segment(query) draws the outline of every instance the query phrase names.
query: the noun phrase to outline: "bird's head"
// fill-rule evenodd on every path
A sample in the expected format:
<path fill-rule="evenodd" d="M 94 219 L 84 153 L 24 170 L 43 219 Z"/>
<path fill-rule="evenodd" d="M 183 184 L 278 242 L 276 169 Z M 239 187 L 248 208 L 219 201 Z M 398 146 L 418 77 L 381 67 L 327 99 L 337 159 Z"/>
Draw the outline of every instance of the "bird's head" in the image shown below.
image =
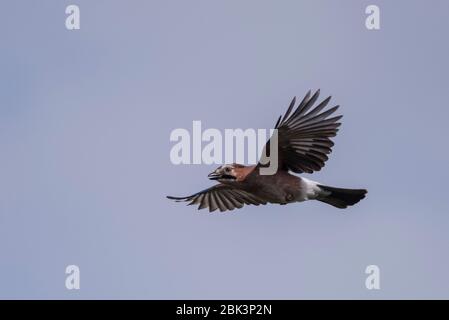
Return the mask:
<path fill-rule="evenodd" d="M 208 175 L 209 179 L 213 180 L 217 180 L 221 182 L 225 182 L 236 181 L 238 178 L 238 172 L 237 172 L 239 168 L 243 167 L 243 166 L 236 164 L 226 164 L 219 167 Z"/>

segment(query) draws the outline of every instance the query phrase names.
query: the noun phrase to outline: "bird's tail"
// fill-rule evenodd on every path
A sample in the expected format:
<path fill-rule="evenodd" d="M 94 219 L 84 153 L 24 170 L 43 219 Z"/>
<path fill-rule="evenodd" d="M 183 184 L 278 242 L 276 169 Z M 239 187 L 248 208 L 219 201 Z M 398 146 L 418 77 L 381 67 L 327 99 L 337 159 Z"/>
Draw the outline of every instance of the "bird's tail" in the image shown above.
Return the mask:
<path fill-rule="evenodd" d="M 367 190 L 363 189 L 349 189 L 330 187 L 331 186 L 317 185 L 323 191 L 321 195 L 316 198 L 318 200 L 326 203 L 338 208 L 345 208 L 353 205 L 357 203 L 366 196 Z"/>

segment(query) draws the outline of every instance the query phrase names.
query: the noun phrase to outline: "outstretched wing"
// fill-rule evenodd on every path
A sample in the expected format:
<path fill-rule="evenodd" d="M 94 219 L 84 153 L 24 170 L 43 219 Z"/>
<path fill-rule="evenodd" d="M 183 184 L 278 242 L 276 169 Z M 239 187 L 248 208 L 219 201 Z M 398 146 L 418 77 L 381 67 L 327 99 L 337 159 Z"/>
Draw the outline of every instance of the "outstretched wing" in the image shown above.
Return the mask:
<path fill-rule="evenodd" d="M 296 102 L 296 96 L 292 101 L 287 111 L 284 116 L 279 118 L 275 126 L 278 136 L 278 168 L 286 171 L 290 170 L 297 173 L 311 173 L 319 170 L 323 167 L 334 144 L 330 138 L 335 136 L 341 123 L 337 122 L 343 117 L 340 115 L 329 118 L 340 106 L 335 106 L 327 110 L 323 111 L 332 97 L 327 98 L 312 109 L 311 109 L 318 98 L 320 91 L 319 89 L 311 96 L 310 90 L 306 95 L 296 109 L 292 112 Z M 270 156 L 270 139 L 265 146 L 264 154 Z M 267 166 L 267 164 L 261 164 L 259 161 L 259 166 Z"/>
<path fill-rule="evenodd" d="M 219 184 L 194 194 L 190 196 L 182 197 L 177 197 L 167 196 L 167 198 L 178 201 L 190 201 L 189 205 L 199 205 L 198 209 L 209 208 L 209 211 L 212 212 L 218 209 L 222 212 L 229 210 L 233 210 L 236 208 L 242 208 L 244 204 L 251 205 L 265 205 L 267 202 L 252 194 L 243 190 L 227 185 Z"/>

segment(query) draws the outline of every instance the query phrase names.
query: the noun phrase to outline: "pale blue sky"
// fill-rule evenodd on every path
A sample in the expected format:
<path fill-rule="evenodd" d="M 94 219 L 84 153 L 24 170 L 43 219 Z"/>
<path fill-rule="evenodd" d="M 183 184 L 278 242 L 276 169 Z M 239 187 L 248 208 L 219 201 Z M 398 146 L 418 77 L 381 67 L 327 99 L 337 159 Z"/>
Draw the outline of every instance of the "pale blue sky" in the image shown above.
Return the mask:
<path fill-rule="evenodd" d="M 0 213 L 0 298 L 351 298 L 449 298 L 449 201 L 446 193 L 449 176 L 447 143 L 449 51 L 448 39 L 449 7 L 448 1 L 276 1 L 43 1 L 3 1 L 0 16 Z M 205 165 L 175 166 L 169 161 L 170 133 L 174 128 L 189 128 L 194 120 L 201 120 L 205 128 L 270 128 L 294 95 L 301 96 L 308 90 L 319 88 L 341 106 L 344 119 L 332 154 L 324 169 L 311 179 L 342 187 L 367 187 L 369 197 L 345 212 L 315 201 L 285 206 L 246 207 L 230 214 L 212 215 L 167 200 L 164 196 L 189 194 L 211 185 L 205 176 L 215 167 Z M 75 3 L 81 8 L 81 31 L 65 30 L 65 6 Z M 381 291 L 367 291 L 364 286 L 366 265 L 377 264 L 381 271 Z M 368 31 L 364 25 L 366 5 L 377 4 L 381 10 L 381 31 Z M 81 268 L 81 291 L 65 290 L 65 266 L 75 264 Z"/>

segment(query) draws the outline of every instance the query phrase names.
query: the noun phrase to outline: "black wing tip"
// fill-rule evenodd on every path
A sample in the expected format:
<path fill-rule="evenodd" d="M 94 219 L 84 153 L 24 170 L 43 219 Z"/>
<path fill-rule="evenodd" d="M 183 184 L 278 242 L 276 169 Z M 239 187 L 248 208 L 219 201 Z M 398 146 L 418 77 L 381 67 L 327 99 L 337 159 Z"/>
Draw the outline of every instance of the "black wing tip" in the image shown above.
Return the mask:
<path fill-rule="evenodd" d="M 183 201 L 187 201 L 189 197 L 178 197 L 170 196 L 166 196 L 167 199 L 174 200 L 178 202 Z"/>
<path fill-rule="evenodd" d="M 315 96 L 319 97 L 320 93 L 321 95 L 321 90 L 319 87 L 312 96 L 312 97 Z M 330 101 L 332 99 L 332 95 L 330 95 L 323 100 L 324 101 Z M 309 90 L 306 94 L 305 96 L 311 95 L 312 90 Z"/>
<path fill-rule="evenodd" d="M 279 117 L 275 125 L 275 129 L 277 129 L 279 126 L 281 122 L 282 115 L 280 116 Z"/>
<path fill-rule="evenodd" d="M 316 99 L 320 96 L 321 90 L 318 88 L 312 96 L 312 98 L 316 98 Z"/>

